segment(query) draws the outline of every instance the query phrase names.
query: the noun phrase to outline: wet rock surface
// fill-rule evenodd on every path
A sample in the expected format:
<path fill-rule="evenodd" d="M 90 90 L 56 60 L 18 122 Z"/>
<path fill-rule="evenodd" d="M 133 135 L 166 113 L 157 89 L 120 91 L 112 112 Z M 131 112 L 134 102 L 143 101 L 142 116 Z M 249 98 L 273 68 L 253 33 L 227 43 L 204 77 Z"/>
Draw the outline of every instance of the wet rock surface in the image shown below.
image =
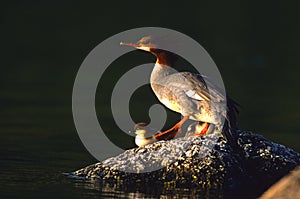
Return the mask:
<path fill-rule="evenodd" d="M 241 195 L 247 198 L 259 196 L 266 189 L 290 171 L 300 164 L 300 154 L 282 145 L 269 141 L 263 137 L 254 133 L 245 131 L 237 131 L 237 142 L 235 146 L 231 146 L 222 136 L 213 134 L 198 137 L 180 138 L 169 141 L 161 141 L 146 146 L 128 150 L 117 156 L 76 171 L 72 174 L 75 176 L 97 181 L 97 183 L 107 183 L 129 187 L 139 187 L 142 189 L 148 187 L 149 185 L 163 189 L 183 188 L 200 190 L 207 189 L 214 189 L 223 191 L 225 196 L 231 197 Z"/>

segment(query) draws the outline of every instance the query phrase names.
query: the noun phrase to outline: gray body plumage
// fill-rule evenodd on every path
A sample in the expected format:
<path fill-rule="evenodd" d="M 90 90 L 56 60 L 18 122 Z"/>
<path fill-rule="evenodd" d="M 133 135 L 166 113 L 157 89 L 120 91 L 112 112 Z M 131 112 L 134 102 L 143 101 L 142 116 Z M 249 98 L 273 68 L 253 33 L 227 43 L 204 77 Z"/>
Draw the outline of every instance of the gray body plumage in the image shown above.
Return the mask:
<path fill-rule="evenodd" d="M 225 122 L 227 122 L 227 126 L 232 126 L 235 121 L 229 121 L 236 119 L 231 114 L 229 109 L 227 107 L 226 96 L 220 92 L 218 88 L 211 83 L 207 78 L 205 79 L 199 74 L 195 74 L 188 72 L 177 72 L 174 68 L 156 63 L 151 76 L 151 86 L 155 94 L 161 102 L 171 110 L 181 113 L 183 116 L 188 115 L 190 119 L 197 121 L 205 122 L 214 124 L 217 132 L 221 132 Z M 234 106 L 231 103 L 230 106 Z"/>

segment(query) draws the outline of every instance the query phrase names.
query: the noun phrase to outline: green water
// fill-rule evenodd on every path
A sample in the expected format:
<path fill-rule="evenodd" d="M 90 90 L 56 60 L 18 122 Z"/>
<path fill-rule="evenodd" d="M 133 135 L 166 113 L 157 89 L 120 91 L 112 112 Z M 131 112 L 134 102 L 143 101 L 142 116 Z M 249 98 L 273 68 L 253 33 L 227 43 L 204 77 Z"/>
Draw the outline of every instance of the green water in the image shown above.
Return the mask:
<path fill-rule="evenodd" d="M 148 6 L 123 4 L 118 6 L 94 2 L 88 3 L 76 3 L 69 1 L 36 2 L 31 1 L 5 3 L 0 9 L 1 34 L 0 113 L 0 172 L 0 197 L 5 198 L 55 198 L 148 197 L 155 197 L 149 192 L 145 194 L 114 187 L 100 187 L 95 184 L 78 179 L 69 179 L 61 173 L 73 171 L 97 161 L 89 154 L 81 143 L 74 126 L 71 107 L 72 88 L 77 71 L 86 55 L 97 45 L 108 37 L 127 29 L 146 26 L 156 26 L 170 28 L 183 32 L 196 40 L 207 50 L 218 66 L 223 78 L 228 94 L 242 105 L 239 117 L 239 128 L 260 133 L 269 139 L 300 151 L 299 138 L 300 105 L 299 52 L 299 16 L 296 11 L 297 6 L 287 3 L 272 2 L 258 3 L 252 1 L 241 3 L 237 1 L 216 6 L 214 3 L 202 2 L 201 6 L 189 4 L 157 4 L 148 2 Z M 114 84 L 122 74 L 135 65 L 153 61 L 153 56 L 140 52 L 133 52 L 117 60 L 112 64 L 99 84 L 96 101 L 97 112 L 104 115 L 101 124 L 117 143 L 122 140 L 121 148 L 130 148 L 134 146 L 132 138 L 122 134 L 115 126 L 109 109 L 110 103 L 109 96 Z M 131 105 L 133 118 L 138 121 L 148 121 L 148 107 L 156 100 L 148 86 L 137 91 Z M 222 197 L 222 193 L 196 192 L 189 190 L 167 190 L 161 195 L 180 198 L 184 196 Z M 179 116 L 170 112 L 167 127 L 175 123 Z M 169 14 L 166 14 L 164 7 L 169 9 Z"/>

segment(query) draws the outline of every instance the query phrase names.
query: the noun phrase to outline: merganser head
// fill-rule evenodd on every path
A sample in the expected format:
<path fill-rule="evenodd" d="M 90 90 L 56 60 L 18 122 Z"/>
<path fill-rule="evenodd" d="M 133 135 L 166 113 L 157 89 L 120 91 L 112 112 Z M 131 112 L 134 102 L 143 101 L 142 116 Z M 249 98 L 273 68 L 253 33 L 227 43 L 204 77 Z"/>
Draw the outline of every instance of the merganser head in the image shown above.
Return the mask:
<path fill-rule="evenodd" d="M 120 42 L 120 45 L 125 46 L 130 46 L 135 48 L 138 49 L 152 53 L 157 58 L 158 62 L 164 65 L 168 65 L 169 66 L 173 65 L 174 61 L 176 61 L 178 57 L 177 55 L 173 53 L 159 48 L 159 44 L 167 42 L 164 37 L 147 36 L 142 38 L 136 43 L 132 43 Z"/>
<path fill-rule="evenodd" d="M 148 131 L 149 130 L 146 123 L 144 123 L 140 122 L 142 123 L 137 123 L 134 128 L 136 136 L 137 135 L 145 135 Z"/>
<path fill-rule="evenodd" d="M 156 50 L 158 46 L 157 45 L 153 43 L 153 38 L 150 36 L 146 36 L 148 37 L 144 37 L 141 39 L 136 43 L 132 43 L 120 42 L 120 45 L 129 46 L 142 50 L 149 52 L 152 52 L 155 48 Z"/>

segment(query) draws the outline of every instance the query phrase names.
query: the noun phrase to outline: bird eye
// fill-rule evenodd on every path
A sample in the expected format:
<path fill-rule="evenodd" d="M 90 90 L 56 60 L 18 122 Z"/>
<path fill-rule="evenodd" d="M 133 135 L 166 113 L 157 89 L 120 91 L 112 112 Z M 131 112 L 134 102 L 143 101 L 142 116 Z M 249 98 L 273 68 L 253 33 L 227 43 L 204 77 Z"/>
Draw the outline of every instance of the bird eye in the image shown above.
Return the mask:
<path fill-rule="evenodd" d="M 149 41 L 147 40 L 140 42 L 143 44 L 149 44 Z"/>

